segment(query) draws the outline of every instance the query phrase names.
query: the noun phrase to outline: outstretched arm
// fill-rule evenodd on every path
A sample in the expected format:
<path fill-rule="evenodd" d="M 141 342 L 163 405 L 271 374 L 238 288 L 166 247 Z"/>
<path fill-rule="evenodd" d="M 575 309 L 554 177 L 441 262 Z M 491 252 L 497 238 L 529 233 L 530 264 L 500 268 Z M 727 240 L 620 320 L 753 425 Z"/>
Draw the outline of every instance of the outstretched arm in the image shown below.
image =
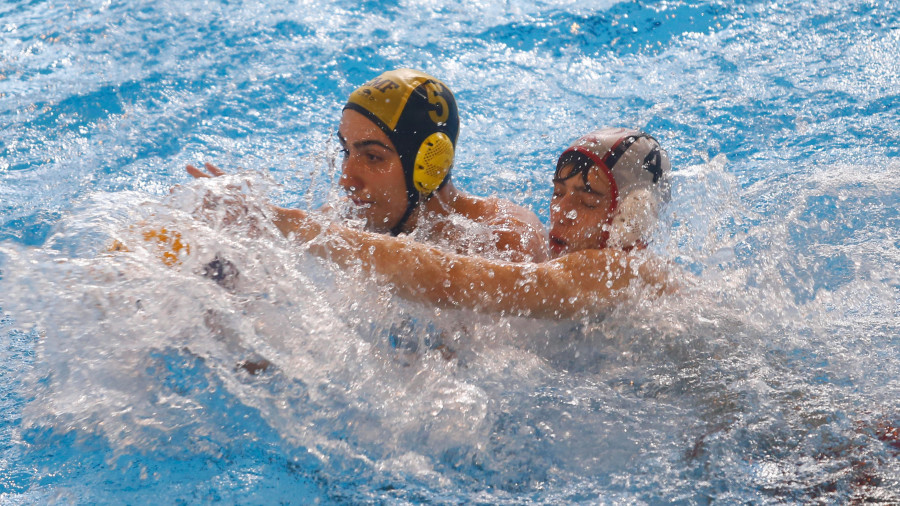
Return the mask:
<path fill-rule="evenodd" d="M 478 311 L 547 318 L 561 318 L 581 316 L 605 310 L 622 300 L 630 283 L 637 280 L 662 287 L 664 279 L 661 271 L 643 265 L 638 267 L 628 253 L 610 250 L 591 250 L 574 253 L 553 261 L 542 263 L 512 263 L 450 253 L 413 241 L 331 225 L 322 238 L 310 245 L 311 252 L 332 261 L 345 268 L 356 266 L 393 284 L 403 297 L 420 300 L 442 307 L 460 307 Z M 305 231 L 305 235 L 299 238 L 304 241 L 322 231 L 314 224 L 297 228 Z"/>
<path fill-rule="evenodd" d="M 189 174 L 195 178 L 203 178 L 216 177 L 225 175 L 225 172 L 218 168 L 212 164 L 207 162 L 203 165 L 208 172 L 204 172 L 196 167 L 189 164 L 185 166 L 186 170 Z"/>

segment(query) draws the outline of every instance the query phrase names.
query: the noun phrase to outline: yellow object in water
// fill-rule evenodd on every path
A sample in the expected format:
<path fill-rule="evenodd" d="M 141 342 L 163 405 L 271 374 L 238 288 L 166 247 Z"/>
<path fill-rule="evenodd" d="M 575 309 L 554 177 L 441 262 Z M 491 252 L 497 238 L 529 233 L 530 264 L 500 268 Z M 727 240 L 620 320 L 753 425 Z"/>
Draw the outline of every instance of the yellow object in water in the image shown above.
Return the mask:
<path fill-rule="evenodd" d="M 161 261 L 166 265 L 171 267 L 181 262 L 184 256 L 190 254 L 190 245 L 182 240 L 181 234 L 175 230 L 171 231 L 163 227 L 164 228 L 146 230 L 142 232 L 142 237 L 146 242 L 151 243 Z M 114 240 L 107 250 L 112 251 L 122 251 L 127 252 L 131 250 L 119 240 Z"/>

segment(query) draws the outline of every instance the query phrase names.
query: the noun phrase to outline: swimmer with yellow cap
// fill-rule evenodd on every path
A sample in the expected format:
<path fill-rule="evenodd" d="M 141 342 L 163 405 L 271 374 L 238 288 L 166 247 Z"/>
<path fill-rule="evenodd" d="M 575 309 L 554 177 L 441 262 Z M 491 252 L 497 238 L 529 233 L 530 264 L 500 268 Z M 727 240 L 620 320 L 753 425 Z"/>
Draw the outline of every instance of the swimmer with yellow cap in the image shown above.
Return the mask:
<path fill-rule="evenodd" d="M 382 206 L 382 219 L 371 220 L 371 227 L 376 230 L 389 229 L 394 236 L 403 231 L 410 217 L 421 201 L 429 199 L 434 193 L 450 181 L 459 129 L 459 120 L 456 102 L 452 93 L 442 82 L 421 72 L 408 69 L 401 69 L 385 73 L 363 85 L 351 94 L 345 106 L 338 133 L 345 155 L 342 171 L 341 184 L 355 203 L 367 205 L 369 215 L 377 216 Z M 371 176 L 384 173 L 380 160 L 389 164 L 399 162 L 404 180 L 403 188 L 386 179 Z M 404 199 L 394 196 L 405 188 L 405 210 L 402 205 Z M 370 131 L 373 125 L 377 126 L 387 138 Z"/>
<path fill-rule="evenodd" d="M 458 253 L 475 254 L 512 261 L 544 261 L 549 255 L 543 226 L 534 213 L 505 199 L 474 196 L 457 188 L 451 178 L 460 124 L 456 100 L 450 89 L 441 81 L 418 70 L 398 69 L 381 74 L 353 91 L 343 109 L 337 135 L 343 151 L 341 185 L 360 216 L 365 218 L 367 231 L 394 235 L 410 234 L 423 241 L 440 245 Z M 286 236 L 296 231 L 296 219 L 302 219 L 305 213 L 298 210 L 274 207 L 276 224 Z M 186 170 L 195 177 L 217 176 L 224 173 L 208 163 L 205 171 L 189 165 Z M 472 244 L 472 229 L 488 230 L 490 238 L 486 244 Z"/>
<path fill-rule="evenodd" d="M 451 253 L 398 237 L 370 233 L 337 225 L 325 229 L 316 222 L 300 215 L 295 216 L 298 241 L 308 241 L 318 237 L 309 250 L 344 267 L 359 265 L 382 281 L 388 281 L 405 297 L 443 307 L 466 308 L 487 312 L 547 318 L 583 317 L 604 311 L 635 293 L 653 296 L 671 290 L 674 285 L 663 263 L 645 250 L 658 223 L 658 212 L 669 197 L 668 175 L 671 167 L 667 154 L 655 139 L 644 132 L 620 128 L 607 128 L 590 133 L 576 140 L 559 158 L 553 179 L 553 192 L 550 211 L 552 260 L 531 263 L 514 263 Z M 633 285 L 647 288 L 633 292 L 625 289 Z"/>

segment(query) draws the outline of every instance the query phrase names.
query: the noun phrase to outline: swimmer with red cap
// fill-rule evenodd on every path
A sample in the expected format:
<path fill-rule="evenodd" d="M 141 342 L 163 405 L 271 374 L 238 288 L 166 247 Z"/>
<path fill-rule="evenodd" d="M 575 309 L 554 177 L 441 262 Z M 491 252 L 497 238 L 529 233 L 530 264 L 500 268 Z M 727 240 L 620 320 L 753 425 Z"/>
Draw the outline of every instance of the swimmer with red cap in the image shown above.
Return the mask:
<path fill-rule="evenodd" d="M 393 284 L 402 296 L 444 307 L 470 308 L 479 311 L 546 318 L 568 318 L 588 316 L 605 310 L 627 297 L 629 285 L 638 284 L 650 288 L 649 293 L 657 294 L 670 289 L 667 272 L 654 256 L 643 253 L 657 224 L 659 208 L 669 199 L 669 172 L 671 167 L 666 153 L 655 139 L 644 132 L 619 128 L 609 128 L 592 132 L 575 141 L 559 158 L 553 180 L 550 241 L 553 258 L 545 262 L 515 263 L 451 253 L 398 237 L 374 234 L 337 225 L 325 228 L 300 213 L 294 216 L 297 240 L 308 241 L 318 237 L 309 250 L 343 266 L 361 265 L 368 273 Z"/>
<path fill-rule="evenodd" d="M 493 197 L 480 197 L 465 193 L 454 185 L 451 176 L 460 124 L 455 97 L 443 82 L 425 73 L 410 69 L 398 69 L 383 73 L 352 92 L 343 110 L 338 133 L 344 156 L 340 183 L 366 224 L 366 231 L 395 235 L 408 234 L 417 239 L 442 246 L 457 253 L 473 254 L 511 261 L 543 261 L 549 257 L 543 227 L 534 213 L 509 201 Z M 295 221 L 305 216 L 305 212 L 275 207 L 276 224 L 286 236 L 295 232 Z M 207 163 L 207 173 L 189 165 L 186 170 L 195 177 L 221 176 L 222 171 Z M 473 244 L 474 229 L 487 231 L 481 244 Z"/>
<path fill-rule="evenodd" d="M 621 128 L 606 128 L 582 136 L 563 152 L 558 161 L 553 181 L 554 191 L 551 207 L 550 249 L 554 256 L 573 251 L 611 247 L 625 250 L 646 247 L 647 233 L 656 225 L 659 206 L 669 198 L 668 174 L 671 167 L 667 156 L 655 139 L 643 132 Z"/>

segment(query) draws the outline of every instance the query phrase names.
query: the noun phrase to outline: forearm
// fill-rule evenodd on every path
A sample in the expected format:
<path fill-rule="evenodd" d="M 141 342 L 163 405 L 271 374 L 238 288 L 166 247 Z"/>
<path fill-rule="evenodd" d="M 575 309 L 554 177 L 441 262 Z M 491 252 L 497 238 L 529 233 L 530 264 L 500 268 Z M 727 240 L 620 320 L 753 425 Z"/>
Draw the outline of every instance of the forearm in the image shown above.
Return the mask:
<path fill-rule="evenodd" d="M 643 271 L 639 277 L 625 254 L 597 250 L 569 255 L 555 261 L 540 263 L 512 263 L 450 253 L 419 242 L 349 228 L 335 224 L 326 229 L 300 210 L 282 210 L 277 213 L 276 224 L 283 233 L 309 244 L 309 251 L 344 268 L 359 268 L 392 284 L 400 296 L 442 307 L 455 307 L 482 311 L 543 318 L 568 318 L 604 310 L 621 298 L 624 290 L 636 277 L 653 278 Z"/>
<path fill-rule="evenodd" d="M 357 267 L 392 284 L 400 296 L 442 307 L 466 308 L 477 311 L 546 317 L 558 317 L 570 314 L 565 311 L 559 313 L 560 302 L 568 296 L 566 286 L 571 285 L 550 267 L 529 263 L 512 263 L 489 260 L 481 257 L 460 255 L 444 251 L 418 242 L 355 230 L 336 225 L 329 228 L 323 240 L 312 243 L 309 250 L 314 254 L 328 259 L 343 268 Z"/>
<path fill-rule="evenodd" d="M 343 269 L 358 268 L 369 274 L 377 276 L 394 285 L 400 295 L 410 299 L 422 300 L 437 305 L 447 305 L 448 299 L 447 286 L 453 270 L 450 264 L 450 257 L 454 256 L 418 242 L 352 229 L 339 225 L 332 225 L 325 231 L 320 239 L 311 243 L 308 249 L 311 253 L 334 263 Z"/>
<path fill-rule="evenodd" d="M 394 266 L 408 264 L 415 257 L 405 252 L 404 242 L 388 236 L 372 234 L 364 231 L 349 228 L 339 224 L 324 225 L 316 221 L 307 213 L 301 210 L 281 208 L 272 205 L 273 220 L 277 228 L 287 237 L 299 243 L 309 243 L 309 251 L 316 256 L 327 259 L 345 269 L 360 265 L 366 272 L 397 277 L 398 284 L 409 285 L 408 280 L 402 279 L 402 271 L 394 272 Z M 386 259 L 398 259 L 390 262 Z"/>

